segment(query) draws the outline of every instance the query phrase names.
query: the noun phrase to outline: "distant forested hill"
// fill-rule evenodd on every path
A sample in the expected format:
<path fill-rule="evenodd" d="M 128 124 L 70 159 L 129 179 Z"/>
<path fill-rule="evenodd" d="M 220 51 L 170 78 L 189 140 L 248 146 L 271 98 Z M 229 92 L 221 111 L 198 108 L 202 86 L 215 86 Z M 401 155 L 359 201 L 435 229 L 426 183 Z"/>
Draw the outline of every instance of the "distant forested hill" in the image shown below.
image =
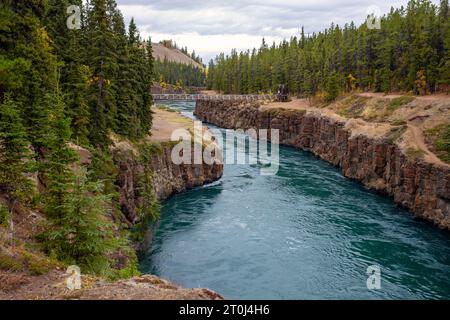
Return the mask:
<path fill-rule="evenodd" d="M 154 67 L 155 80 L 161 84 L 165 83 L 182 87 L 205 87 L 206 79 L 205 69 L 202 63 L 201 58 L 196 55 L 195 51 L 189 54 L 187 48 L 180 49 L 174 44 L 169 39 L 160 43 L 152 43 L 153 52 L 153 56 L 155 60 Z"/>
<path fill-rule="evenodd" d="M 191 65 L 200 68 L 205 68 L 201 62 L 200 58 L 196 57 L 196 59 L 192 59 L 192 54 L 189 54 L 186 49 L 178 49 L 174 44 L 173 46 L 169 40 L 164 43 L 152 43 L 153 51 L 153 55 L 154 59 L 162 61 L 167 60 L 168 62 L 181 63 L 179 64 Z M 193 55 L 195 55 L 194 51 Z"/>

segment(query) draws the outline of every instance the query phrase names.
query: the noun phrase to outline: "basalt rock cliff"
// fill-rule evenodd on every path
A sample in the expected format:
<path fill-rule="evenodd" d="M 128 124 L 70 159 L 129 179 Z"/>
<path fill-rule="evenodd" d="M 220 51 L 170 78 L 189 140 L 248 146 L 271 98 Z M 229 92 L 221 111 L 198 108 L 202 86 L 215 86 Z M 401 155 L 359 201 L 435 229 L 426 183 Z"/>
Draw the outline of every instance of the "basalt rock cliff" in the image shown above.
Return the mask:
<path fill-rule="evenodd" d="M 222 177 L 223 171 L 223 164 L 218 163 L 197 165 L 193 164 L 187 164 L 175 165 L 171 159 L 172 145 L 169 143 L 164 143 L 145 160 L 137 156 L 128 144 L 119 143 L 114 145 L 112 149 L 113 158 L 118 170 L 117 184 L 119 189 L 120 197 L 120 206 L 128 221 L 132 224 L 138 223 L 141 218 L 139 212 L 144 196 L 140 190 L 140 180 L 147 174 L 151 173 L 151 180 L 155 196 L 160 201 L 165 200 L 174 194 L 183 192 L 218 180 Z M 146 165 L 148 165 L 148 172 L 146 172 Z"/>
<path fill-rule="evenodd" d="M 299 110 L 279 109 L 265 109 L 257 104 L 246 104 L 241 102 L 219 101 L 198 101 L 196 106 L 195 115 L 201 120 L 224 128 L 237 129 L 280 129 L 280 144 L 296 147 L 311 152 L 320 158 L 335 166 L 340 168 L 346 177 L 359 181 L 369 188 L 386 194 L 392 197 L 397 204 L 409 210 L 417 217 L 430 221 L 444 229 L 450 229 L 450 167 L 427 162 L 418 158 L 412 158 L 406 154 L 395 141 L 396 132 L 382 136 L 373 136 L 369 133 L 354 132 L 345 120 L 340 120 L 317 113 Z"/>

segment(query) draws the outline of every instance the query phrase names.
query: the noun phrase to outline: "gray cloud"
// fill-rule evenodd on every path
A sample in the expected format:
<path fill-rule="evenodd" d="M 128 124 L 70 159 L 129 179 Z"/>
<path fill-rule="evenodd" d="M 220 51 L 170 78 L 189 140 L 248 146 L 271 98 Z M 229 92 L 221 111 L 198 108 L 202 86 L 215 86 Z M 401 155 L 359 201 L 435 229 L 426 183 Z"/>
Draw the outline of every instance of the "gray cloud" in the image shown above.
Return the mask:
<path fill-rule="evenodd" d="M 374 5 L 379 7 L 382 13 L 387 13 L 392 6 L 399 7 L 406 4 L 408 0 L 396 0 L 392 1 L 380 0 L 282 0 L 232 0 L 224 1 L 212 0 L 208 1 L 190 0 L 161 0 L 157 1 L 141 0 L 117 0 L 119 6 L 127 19 L 134 17 L 142 32 L 146 35 L 153 35 L 190 40 L 194 35 L 198 38 L 224 37 L 222 39 L 236 39 L 236 47 L 241 49 L 253 47 L 254 43 L 245 43 L 237 39 L 237 35 L 244 35 L 254 38 L 266 37 L 280 40 L 299 33 L 300 28 L 304 26 L 307 33 L 318 32 L 329 26 L 333 22 L 341 25 L 353 21 L 357 24 L 364 22 L 369 7 Z M 220 47 L 216 41 L 209 47 L 204 47 L 197 50 L 202 54 L 210 56 L 212 52 L 229 51 L 229 46 Z M 182 43 L 182 45 L 193 47 L 191 43 Z M 438 4 L 438 0 L 432 1 Z"/>

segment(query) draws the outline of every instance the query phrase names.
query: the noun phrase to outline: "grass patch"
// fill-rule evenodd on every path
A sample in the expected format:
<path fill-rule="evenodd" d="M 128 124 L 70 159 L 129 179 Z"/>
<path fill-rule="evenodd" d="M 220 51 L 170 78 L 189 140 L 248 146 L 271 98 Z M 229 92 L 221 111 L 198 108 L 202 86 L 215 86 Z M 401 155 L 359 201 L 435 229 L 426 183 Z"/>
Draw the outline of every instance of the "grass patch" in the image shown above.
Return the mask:
<path fill-rule="evenodd" d="M 397 110 L 403 106 L 415 100 L 415 98 L 411 96 L 403 96 L 389 100 L 384 98 L 380 99 L 372 99 L 368 97 L 363 97 L 356 95 L 352 95 L 342 100 L 337 111 L 338 114 L 346 118 L 360 118 L 369 122 L 384 122 Z M 401 119 L 396 119 L 391 122 L 392 125 L 404 125 L 405 121 Z"/>
<path fill-rule="evenodd" d="M 338 114 L 346 118 L 360 118 L 362 115 L 365 109 L 366 103 L 369 99 L 369 98 L 356 95 L 352 95 L 340 101 L 340 106 L 338 110 L 337 111 Z"/>
<path fill-rule="evenodd" d="M 179 113 L 178 111 L 169 107 L 165 105 L 156 105 L 155 107 L 160 110 L 161 110 L 174 113 Z"/>
<path fill-rule="evenodd" d="M 280 108 L 271 108 L 263 110 L 263 114 L 265 114 L 271 116 L 294 116 L 299 115 L 297 116 L 302 116 L 306 114 L 306 110 L 299 110 Z"/>
<path fill-rule="evenodd" d="M 407 125 L 407 122 L 405 120 L 399 119 L 394 119 L 396 120 L 392 120 L 390 123 L 391 125 L 396 126 L 403 126 Z"/>
<path fill-rule="evenodd" d="M 36 276 L 46 274 L 60 265 L 58 262 L 42 255 L 31 252 L 22 247 L 18 247 L 11 251 L 3 249 L 0 253 L 0 270 L 6 271 L 19 272 L 23 271 L 28 273 L 29 275 Z"/>
<path fill-rule="evenodd" d="M 407 129 L 407 125 L 403 125 L 392 129 L 391 131 L 386 138 L 388 143 L 390 144 L 394 144 L 406 131 Z"/>
<path fill-rule="evenodd" d="M 22 252 L 22 263 L 26 268 L 31 276 L 36 276 L 46 274 L 51 270 L 57 267 L 58 263 L 48 258 L 44 257 L 40 257 L 36 255 L 29 252 Z"/>
<path fill-rule="evenodd" d="M 0 270 L 18 272 L 22 270 L 22 263 L 15 258 L 8 254 L 3 252 L 0 252 Z"/>
<path fill-rule="evenodd" d="M 431 129 L 430 129 L 425 132 L 427 143 L 431 145 L 431 148 L 441 160 L 450 163 L 450 124 L 443 124 Z"/>
<path fill-rule="evenodd" d="M 375 122 L 384 122 L 395 113 L 395 111 L 413 101 L 415 98 L 411 96 L 402 96 L 391 100 L 383 99 L 377 99 L 373 105 L 367 109 L 363 118 L 368 121 Z M 391 124 L 396 125 L 402 125 L 406 123 L 403 119 L 396 119 L 391 122 Z"/>
<path fill-rule="evenodd" d="M 393 113 L 399 108 L 405 105 L 410 103 L 415 100 L 415 98 L 411 96 L 401 96 L 403 97 L 398 97 L 391 100 L 388 105 L 386 109 L 387 112 L 391 114 Z"/>
<path fill-rule="evenodd" d="M 425 156 L 425 151 L 421 149 L 415 148 L 409 148 L 406 150 L 406 154 L 408 158 L 413 159 L 423 158 L 424 154 Z"/>
<path fill-rule="evenodd" d="M 2 203 L 0 201 L 0 226 L 7 226 L 9 218 L 9 211 L 7 207 Z"/>

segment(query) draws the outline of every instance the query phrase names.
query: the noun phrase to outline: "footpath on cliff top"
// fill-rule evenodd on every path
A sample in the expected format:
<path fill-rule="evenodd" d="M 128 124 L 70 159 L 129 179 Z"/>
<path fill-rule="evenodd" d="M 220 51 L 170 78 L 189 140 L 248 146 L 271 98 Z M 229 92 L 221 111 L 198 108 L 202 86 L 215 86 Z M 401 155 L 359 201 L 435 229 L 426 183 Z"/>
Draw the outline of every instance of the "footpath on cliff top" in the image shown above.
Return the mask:
<path fill-rule="evenodd" d="M 301 110 L 320 114 L 340 121 L 347 122 L 347 127 L 355 134 L 362 134 L 373 137 L 383 137 L 395 127 L 405 126 L 405 131 L 399 145 L 405 153 L 420 157 L 428 162 L 444 166 L 450 165 L 436 155 L 432 133 L 437 128 L 450 124 L 450 95 L 408 96 L 396 94 L 385 95 L 380 93 L 363 93 L 350 96 L 328 105 L 316 105 L 305 99 L 295 99 L 286 103 L 275 102 L 263 105 L 262 109 L 280 108 L 284 109 Z"/>

